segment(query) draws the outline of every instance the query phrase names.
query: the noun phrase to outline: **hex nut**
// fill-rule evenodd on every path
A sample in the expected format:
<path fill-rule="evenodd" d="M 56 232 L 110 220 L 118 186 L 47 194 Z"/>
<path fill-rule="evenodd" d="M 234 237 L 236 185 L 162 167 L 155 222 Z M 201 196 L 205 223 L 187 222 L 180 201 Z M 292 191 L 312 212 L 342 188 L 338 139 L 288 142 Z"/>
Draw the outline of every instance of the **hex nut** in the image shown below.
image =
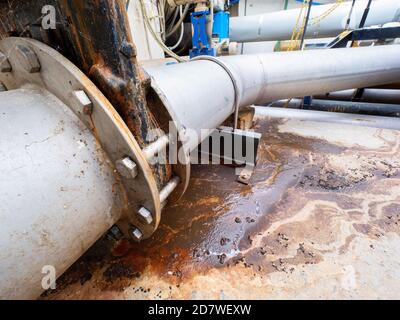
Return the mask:
<path fill-rule="evenodd" d="M 140 242 L 143 237 L 143 233 L 137 228 L 133 227 L 131 230 L 131 235 L 134 240 Z"/>
<path fill-rule="evenodd" d="M 151 212 L 146 209 L 147 208 L 142 207 L 138 210 L 138 214 L 141 220 L 147 224 L 149 225 L 153 222 L 153 218 Z"/>
<path fill-rule="evenodd" d="M 12 68 L 7 57 L 1 52 L 0 53 L 0 72 L 3 73 L 7 73 L 12 71 Z"/>
<path fill-rule="evenodd" d="M 73 94 L 75 98 L 79 105 L 80 112 L 87 115 L 91 115 L 93 111 L 93 104 L 87 95 L 83 90 L 76 90 L 78 91 L 74 91 Z"/>
<path fill-rule="evenodd" d="M 26 46 L 21 45 L 17 45 L 16 48 L 16 55 L 17 59 L 21 64 L 26 71 L 30 73 L 35 73 L 40 72 L 41 68 L 41 66 L 37 56 L 35 52 L 30 48 Z"/>
<path fill-rule="evenodd" d="M 129 179 L 133 179 L 138 175 L 138 171 L 136 163 L 130 158 L 126 157 L 124 158 L 116 161 L 116 168 L 119 173 L 124 177 Z"/>

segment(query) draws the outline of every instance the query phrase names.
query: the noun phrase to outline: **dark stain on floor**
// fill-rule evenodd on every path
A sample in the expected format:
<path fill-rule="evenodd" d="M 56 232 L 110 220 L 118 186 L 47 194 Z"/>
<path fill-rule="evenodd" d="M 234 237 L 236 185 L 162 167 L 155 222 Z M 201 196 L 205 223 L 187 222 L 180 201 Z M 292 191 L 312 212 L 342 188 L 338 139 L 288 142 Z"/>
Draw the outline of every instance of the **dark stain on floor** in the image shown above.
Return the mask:
<path fill-rule="evenodd" d="M 254 237 L 262 235 L 274 222 L 289 218 L 312 199 L 335 201 L 338 207 L 345 209 L 354 209 L 351 214 L 355 216 L 362 214 L 360 200 L 352 197 L 351 193 L 368 188 L 370 179 L 383 179 L 389 174 L 397 177 L 398 169 L 391 161 L 384 169 L 375 167 L 354 177 L 338 172 L 326 166 L 328 155 L 341 155 L 347 148 L 331 144 L 324 140 L 303 137 L 288 133 L 282 133 L 276 128 L 282 122 L 259 120 L 255 124 L 255 130 L 264 133 L 257 167 L 249 185 L 237 184 L 234 169 L 222 165 L 193 166 L 191 181 L 187 192 L 179 202 L 168 206 L 164 209 L 160 226 L 152 238 L 139 244 L 123 239 L 117 239 L 109 233 L 101 239 L 58 280 L 58 289 L 44 293 L 42 297 L 48 297 L 73 283 L 90 281 L 93 273 L 102 269 L 102 279 L 96 282 L 98 287 L 122 290 L 146 272 L 154 273 L 166 278 L 174 286 L 178 286 L 194 274 L 204 273 L 211 268 L 228 268 L 240 264 L 264 274 L 277 271 L 289 273 L 293 272 L 297 265 L 316 264 L 323 260 L 323 253 L 312 248 L 312 237 L 319 237 L 328 243 L 333 236 L 323 231 L 330 222 L 325 210 L 330 210 L 321 205 L 315 209 L 316 220 L 302 231 L 296 230 L 296 223 L 286 227 L 285 232 L 279 229 L 263 236 L 255 248 Z M 356 231 L 375 237 L 384 230 L 400 232 L 400 205 L 391 204 L 384 208 L 385 215 L 371 224 L 353 224 Z M 284 257 L 290 248 L 297 248 L 294 256 Z M 342 251 L 351 243 L 354 237 L 347 239 Z M 135 288 L 143 293 L 150 288 Z M 307 244 L 301 239 L 311 239 Z M 310 153 L 314 158 L 310 162 Z"/>

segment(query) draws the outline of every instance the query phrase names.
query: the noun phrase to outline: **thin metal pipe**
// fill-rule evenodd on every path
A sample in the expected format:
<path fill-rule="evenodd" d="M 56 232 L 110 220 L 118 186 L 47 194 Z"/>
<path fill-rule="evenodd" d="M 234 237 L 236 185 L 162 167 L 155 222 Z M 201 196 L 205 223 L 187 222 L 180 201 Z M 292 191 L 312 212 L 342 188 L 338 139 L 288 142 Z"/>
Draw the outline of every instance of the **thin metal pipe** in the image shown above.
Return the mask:
<path fill-rule="evenodd" d="M 310 0 L 308 4 L 308 7 L 306 17 L 304 24 L 301 40 L 300 45 L 300 50 L 303 50 L 304 48 L 304 43 L 307 30 L 309 22 L 311 10 L 313 4 L 313 0 Z"/>
<path fill-rule="evenodd" d="M 355 126 L 360 126 L 396 130 L 400 130 L 400 118 L 365 115 L 358 115 L 339 113 L 333 113 L 321 111 L 307 110 L 299 110 L 283 108 L 269 108 L 261 107 L 256 109 L 256 114 L 272 118 L 283 119 L 294 119 L 307 121 L 320 122 L 345 124 Z"/>
<path fill-rule="evenodd" d="M 346 22 L 345 30 L 348 30 L 350 26 L 351 19 L 353 10 L 354 10 L 354 7 L 356 3 L 356 0 L 352 0 L 352 4 L 350 10 L 349 15 Z"/>
<path fill-rule="evenodd" d="M 368 16 L 370 11 L 372 0 L 369 0 L 367 6 L 364 11 L 362 18 L 360 22 L 359 28 L 363 28 L 364 27 Z"/>
<path fill-rule="evenodd" d="M 360 102 L 340 101 L 325 100 L 313 99 L 311 105 L 303 105 L 303 99 L 291 99 L 290 101 L 286 100 L 279 100 L 269 105 L 272 107 L 283 107 L 292 109 L 315 110 L 320 111 L 337 112 L 346 113 L 363 114 L 396 117 L 400 117 L 400 105 L 392 104 L 381 104 Z"/>
<path fill-rule="evenodd" d="M 367 88 L 363 90 L 361 96 L 357 97 L 357 101 L 364 102 L 390 104 L 400 104 L 400 89 L 381 89 Z M 338 91 L 320 95 L 315 95 L 314 98 L 318 99 L 329 100 L 350 101 L 354 100 L 354 97 L 357 89 L 349 89 L 347 90 Z"/>

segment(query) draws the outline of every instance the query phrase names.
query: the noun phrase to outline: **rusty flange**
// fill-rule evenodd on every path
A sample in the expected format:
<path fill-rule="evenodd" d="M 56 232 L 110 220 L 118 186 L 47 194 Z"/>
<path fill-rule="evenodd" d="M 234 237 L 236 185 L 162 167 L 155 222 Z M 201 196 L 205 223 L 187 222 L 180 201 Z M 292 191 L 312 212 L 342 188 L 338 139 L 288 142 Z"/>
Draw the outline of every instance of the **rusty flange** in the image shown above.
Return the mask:
<path fill-rule="evenodd" d="M 8 90 L 17 89 L 28 85 L 42 88 L 55 96 L 67 105 L 92 132 L 114 165 L 125 188 L 127 200 L 127 211 L 125 223 L 118 223 L 124 233 L 129 233 L 136 241 L 150 237 L 160 224 L 161 212 L 160 196 L 153 173 L 139 145 L 123 120 L 110 103 L 92 82 L 74 65 L 55 50 L 42 43 L 35 40 L 24 38 L 7 38 L 0 41 L 0 63 L 2 67 L 0 74 L 0 82 Z"/>

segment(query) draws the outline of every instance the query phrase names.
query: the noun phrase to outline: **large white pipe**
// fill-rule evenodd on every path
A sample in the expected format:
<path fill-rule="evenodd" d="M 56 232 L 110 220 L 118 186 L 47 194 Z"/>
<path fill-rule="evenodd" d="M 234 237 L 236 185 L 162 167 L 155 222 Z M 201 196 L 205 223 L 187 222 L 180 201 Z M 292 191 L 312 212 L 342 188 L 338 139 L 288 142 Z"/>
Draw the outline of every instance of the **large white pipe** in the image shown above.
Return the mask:
<path fill-rule="evenodd" d="M 159 222 L 160 212 L 160 195 L 152 172 L 140 148 L 127 127 L 110 103 L 79 69 L 57 52 L 44 44 L 31 39 L 19 38 L 7 38 L 0 41 L 0 57 L 2 61 L 0 73 L 0 300 L 11 299 L 35 299 L 45 290 L 97 240 L 117 221 L 125 235 L 137 236 L 133 232 L 140 229 L 143 237 L 153 232 Z M 142 208 L 152 215 L 141 219 Z"/>
<path fill-rule="evenodd" d="M 232 41 L 243 42 L 289 40 L 295 27 L 301 9 L 292 9 L 290 10 L 273 12 L 269 13 L 239 17 L 232 17 L 230 23 L 230 37 Z M 320 17 L 335 4 L 322 5 L 320 6 L 313 6 L 311 11 L 310 20 L 307 30 L 306 37 L 313 38 L 334 37 L 344 31 L 351 7 L 352 1 L 348 1 L 341 4 L 327 16 L 320 21 Z M 365 26 L 379 25 L 390 22 L 396 21 L 400 21 L 400 1 L 396 0 L 377 0 L 372 2 L 371 6 Z M 357 0 L 350 21 L 350 28 L 354 29 L 358 27 L 367 4 L 368 0 Z"/>
<path fill-rule="evenodd" d="M 1 196 L 0 207 L 0 299 L 35 299 L 51 284 L 52 276 L 58 277 L 75 261 L 109 228 L 121 217 L 124 206 L 124 194 L 107 156 L 99 146 L 95 138 L 89 130 L 84 130 L 84 126 L 70 109 L 49 93 L 35 88 L 26 88 L 0 92 L 0 192 Z"/>
<path fill-rule="evenodd" d="M 201 129 L 212 129 L 218 126 L 235 111 L 235 96 L 239 107 L 287 98 L 309 95 L 358 87 L 363 87 L 394 82 L 398 82 L 400 75 L 400 45 L 370 47 L 274 53 L 223 57 L 215 61 L 205 60 L 193 61 L 179 64 L 148 68 L 147 72 L 151 75 L 153 87 L 173 118 L 179 125 L 179 129 L 191 129 L 199 133 Z M 184 137 L 189 141 L 186 146 L 189 150 L 197 146 L 200 141 L 196 138 Z"/>

